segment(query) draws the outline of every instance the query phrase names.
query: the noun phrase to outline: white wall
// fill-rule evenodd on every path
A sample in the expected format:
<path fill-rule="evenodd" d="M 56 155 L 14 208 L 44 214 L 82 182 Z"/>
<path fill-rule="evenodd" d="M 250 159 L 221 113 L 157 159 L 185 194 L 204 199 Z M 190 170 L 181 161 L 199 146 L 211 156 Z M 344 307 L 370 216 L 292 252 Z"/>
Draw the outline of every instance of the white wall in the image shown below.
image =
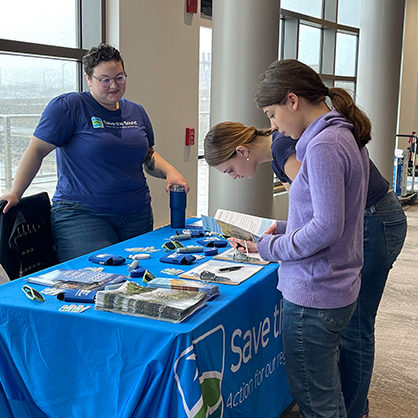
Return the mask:
<path fill-rule="evenodd" d="M 190 184 L 191 190 L 188 195 L 187 216 L 197 215 L 197 143 L 191 147 L 185 147 L 185 127 L 194 127 L 197 134 L 198 122 L 199 53 L 199 25 L 209 26 L 211 22 L 205 19 L 200 18 L 200 14 L 190 15 L 185 12 L 186 0 L 109 0 L 107 12 L 107 41 L 119 48 L 123 56 L 128 77 L 127 89 L 125 97 L 143 105 L 152 121 L 156 141 L 155 150 L 180 171 Z M 151 190 L 156 228 L 169 222 L 169 199 L 164 189 L 165 181 L 148 177 Z"/>

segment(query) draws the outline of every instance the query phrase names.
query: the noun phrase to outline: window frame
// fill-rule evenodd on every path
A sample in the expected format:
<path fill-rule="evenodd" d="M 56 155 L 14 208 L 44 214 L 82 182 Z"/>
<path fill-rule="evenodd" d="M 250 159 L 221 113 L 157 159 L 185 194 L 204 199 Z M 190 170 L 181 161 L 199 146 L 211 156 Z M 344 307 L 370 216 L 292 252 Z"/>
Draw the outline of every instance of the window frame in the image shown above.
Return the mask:
<path fill-rule="evenodd" d="M 43 58 L 70 61 L 77 62 L 77 68 L 76 79 L 77 90 L 80 92 L 88 88 L 84 75 L 82 64 L 82 58 L 88 51 L 92 45 L 86 45 L 89 39 L 99 38 L 100 42 L 106 42 L 106 0 L 97 0 L 101 8 L 100 20 L 92 24 L 88 19 L 91 7 L 97 5 L 88 0 L 76 0 L 77 24 L 77 34 L 76 38 L 77 48 L 65 47 L 61 46 L 0 38 L 0 54 L 9 55 L 22 56 L 34 58 Z M 7 154 L 11 152 L 11 146 L 7 137 L 5 137 L 4 150 L 5 148 L 5 176 L 4 180 L 6 190 L 10 189 L 11 185 L 13 179 L 11 161 Z M 5 131 L 10 130 L 10 126 L 6 120 Z M 27 116 L 29 118 L 35 116 L 29 114 L 20 116 L 21 117 Z M 100 28 L 99 36 L 97 36 L 97 28 Z"/>

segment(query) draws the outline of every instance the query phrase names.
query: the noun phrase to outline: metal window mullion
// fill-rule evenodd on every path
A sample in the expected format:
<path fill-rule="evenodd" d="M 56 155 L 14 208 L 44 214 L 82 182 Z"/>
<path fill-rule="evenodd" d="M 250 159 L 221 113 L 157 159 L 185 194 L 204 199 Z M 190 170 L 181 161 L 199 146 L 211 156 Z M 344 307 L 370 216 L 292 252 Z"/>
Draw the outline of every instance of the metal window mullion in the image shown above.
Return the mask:
<path fill-rule="evenodd" d="M 335 75 L 335 68 L 336 46 L 336 32 L 337 32 L 335 28 L 324 28 L 322 31 L 322 41 L 321 60 L 320 72 L 323 74 Z"/>
<path fill-rule="evenodd" d="M 323 0 L 323 19 L 326 20 L 333 22 L 337 22 L 337 18 L 338 14 L 337 15 L 338 5 L 338 0 Z"/>
<path fill-rule="evenodd" d="M 283 23 L 284 23 L 283 36 L 284 37 L 283 42 L 283 46 L 282 51 L 283 55 L 283 59 L 298 59 L 299 39 L 299 27 L 300 23 L 299 19 L 290 18 L 286 18 Z"/>
<path fill-rule="evenodd" d="M 4 129 L 5 134 L 4 138 L 5 170 L 5 189 L 10 190 L 12 186 L 12 157 L 11 134 L 11 119 L 8 115 L 4 116 L 5 120 L 5 131 Z"/>
<path fill-rule="evenodd" d="M 87 51 L 81 49 L 34 43 L 17 41 L 6 39 L 0 39 L 0 51 L 31 56 L 37 56 L 61 59 L 72 59 L 81 60 L 82 57 Z"/>

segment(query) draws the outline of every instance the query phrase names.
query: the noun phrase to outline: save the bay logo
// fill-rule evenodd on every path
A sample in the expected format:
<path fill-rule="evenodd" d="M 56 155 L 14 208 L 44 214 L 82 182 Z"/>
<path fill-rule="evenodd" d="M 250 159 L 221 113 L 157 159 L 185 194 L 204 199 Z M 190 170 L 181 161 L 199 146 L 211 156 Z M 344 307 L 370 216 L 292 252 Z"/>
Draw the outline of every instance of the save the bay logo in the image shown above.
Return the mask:
<path fill-rule="evenodd" d="M 104 125 L 102 119 L 98 117 L 94 117 L 94 115 L 91 119 L 93 127 L 94 128 L 104 128 Z"/>
<path fill-rule="evenodd" d="M 223 418 L 224 405 L 221 388 L 224 370 L 225 354 L 225 331 L 223 326 L 219 325 L 196 339 L 192 341 L 191 345 L 183 351 L 177 359 L 174 365 L 174 373 L 177 384 L 178 390 L 182 399 L 184 409 L 188 418 Z M 190 381 L 190 376 L 194 376 L 193 382 Z M 198 366 L 196 361 L 198 356 Z M 199 384 L 195 384 L 197 379 Z"/>

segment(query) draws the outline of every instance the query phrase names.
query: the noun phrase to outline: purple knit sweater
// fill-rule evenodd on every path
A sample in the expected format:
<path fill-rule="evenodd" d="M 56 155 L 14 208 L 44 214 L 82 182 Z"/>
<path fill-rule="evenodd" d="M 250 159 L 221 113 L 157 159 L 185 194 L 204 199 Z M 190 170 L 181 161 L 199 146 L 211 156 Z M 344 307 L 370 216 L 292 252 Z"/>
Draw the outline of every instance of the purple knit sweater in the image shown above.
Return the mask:
<path fill-rule="evenodd" d="M 354 302 L 357 298 L 360 286 L 359 274 L 363 263 L 363 222 L 369 171 L 368 153 L 366 148 L 359 150 L 352 133 L 352 125 L 334 109 L 315 120 L 304 132 L 296 145 L 297 159 L 303 163 L 299 172 L 292 184 L 289 194 L 289 210 L 288 221 L 277 221 L 276 235 L 264 235 L 258 243 L 258 251 L 265 260 L 280 261 L 278 288 L 287 300 L 300 306 L 328 309 L 344 307 Z"/>

